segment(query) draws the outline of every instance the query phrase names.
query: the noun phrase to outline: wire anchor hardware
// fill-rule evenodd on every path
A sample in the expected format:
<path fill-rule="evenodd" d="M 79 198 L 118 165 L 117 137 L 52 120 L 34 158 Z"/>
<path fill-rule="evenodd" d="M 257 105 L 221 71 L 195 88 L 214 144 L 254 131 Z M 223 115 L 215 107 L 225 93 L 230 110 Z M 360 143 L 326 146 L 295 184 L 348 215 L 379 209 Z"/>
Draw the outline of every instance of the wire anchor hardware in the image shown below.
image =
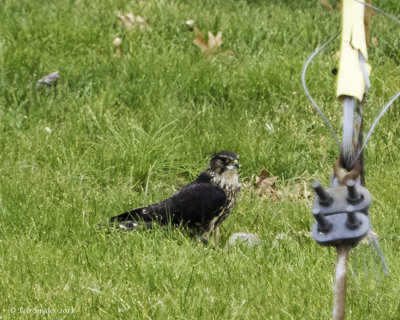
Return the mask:
<path fill-rule="evenodd" d="M 354 246 L 370 231 L 370 223 L 368 215 L 368 210 L 372 201 L 371 196 L 368 190 L 360 185 L 356 184 L 353 180 L 349 180 L 346 186 L 333 187 L 325 190 L 318 181 L 314 182 L 312 186 L 317 195 L 314 201 L 312 212 L 316 221 L 312 228 L 312 237 L 320 244 L 326 246 L 336 246 L 344 244 Z"/>

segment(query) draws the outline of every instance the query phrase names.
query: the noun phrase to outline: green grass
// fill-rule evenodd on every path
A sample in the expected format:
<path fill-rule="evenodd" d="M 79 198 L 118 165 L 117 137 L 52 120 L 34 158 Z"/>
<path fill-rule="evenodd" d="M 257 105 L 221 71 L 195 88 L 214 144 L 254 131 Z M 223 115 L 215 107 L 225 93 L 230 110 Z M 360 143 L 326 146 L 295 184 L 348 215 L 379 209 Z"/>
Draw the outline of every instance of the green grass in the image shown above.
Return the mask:
<path fill-rule="evenodd" d="M 323 10 L 319 2 L 279 1 L 169 1 L 161 0 L 130 2 L 116 0 L 100 1 L 28 1 L 2 0 L 0 14 L 0 315 L 0 319 L 330 319 L 335 250 L 318 246 L 307 234 L 313 222 L 310 210 L 312 198 L 303 197 L 304 186 L 319 178 L 326 186 L 338 149 L 327 129 L 302 92 L 300 80 L 301 67 L 309 54 L 337 31 L 340 25 L 340 12 Z M 349 263 L 358 272 L 348 280 L 347 319 L 400 320 L 400 232 L 398 191 L 400 170 L 399 147 L 399 105 L 398 101 L 380 123 L 366 150 L 367 185 L 373 196 L 371 219 L 391 271 L 390 277 L 384 277 L 374 265 L 368 246 L 356 248 Z M 130 233 L 97 231 L 97 225 L 125 210 L 163 199 L 204 170 L 211 155 L 219 150 L 232 150 L 240 155 L 242 167 L 240 178 L 245 186 L 233 214 L 223 225 L 219 241 L 208 246 L 190 240 L 179 230 L 153 229 Z M 375 15 L 370 29 L 380 44 L 369 51 L 373 67 L 372 88 L 364 111 L 367 129 L 382 106 L 400 88 L 399 26 L 381 16 Z M 337 62 L 332 58 L 339 46 L 339 39 L 314 60 L 307 76 L 310 91 L 340 132 L 341 107 L 334 97 L 335 78 L 330 72 Z M 185 27 L 186 19 L 194 19 L 201 31 L 224 32 L 221 51 L 232 50 L 233 56 L 220 55 L 212 59 L 206 58 L 192 42 L 194 36 Z M 278 201 L 258 197 L 250 182 L 264 167 L 279 177 L 278 186 L 291 191 Z M 126 30 L 116 21 L 117 10 L 141 15 L 150 21 L 151 31 Z M 256 233 L 263 243 L 257 248 L 236 247 L 225 250 L 225 242 L 234 231 Z M 43 75 L 60 70 L 59 86 L 47 92 L 36 87 L 35 82 Z M 373 2 L 380 8 L 400 16 L 400 6 L 397 0 Z M 121 58 L 114 58 L 113 39 L 118 36 L 123 38 Z M 273 125 L 273 132 L 266 129 L 266 124 Z"/>

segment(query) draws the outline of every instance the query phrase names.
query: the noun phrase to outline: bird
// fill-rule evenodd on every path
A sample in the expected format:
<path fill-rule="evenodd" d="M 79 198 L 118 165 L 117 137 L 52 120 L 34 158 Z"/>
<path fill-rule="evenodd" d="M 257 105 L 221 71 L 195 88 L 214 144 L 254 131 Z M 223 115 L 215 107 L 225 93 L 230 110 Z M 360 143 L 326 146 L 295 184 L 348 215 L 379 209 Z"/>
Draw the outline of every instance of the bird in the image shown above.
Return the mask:
<path fill-rule="evenodd" d="M 218 238 L 220 224 L 226 220 L 233 208 L 241 188 L 238 177 L 238 170 L 240 166 L 238 161 L 239 157 L 236 153 L 229 151 L 220 151 L 212 157 L 206 170 L 199 174 L 197 179 L 183 187 L 182 189 L 170 197 L 162 201 L 144 207 L 140 207 L 110 218 L 110 224 L 114 227 L 131 230 L 135 229 L 140 225 L 144 225 L 150 229 L 155 222 L 161 225 L 179 225 L 188 229 L 190 235 L 198 239 L 202 242 L 206 244 L 211 234 Z"/>

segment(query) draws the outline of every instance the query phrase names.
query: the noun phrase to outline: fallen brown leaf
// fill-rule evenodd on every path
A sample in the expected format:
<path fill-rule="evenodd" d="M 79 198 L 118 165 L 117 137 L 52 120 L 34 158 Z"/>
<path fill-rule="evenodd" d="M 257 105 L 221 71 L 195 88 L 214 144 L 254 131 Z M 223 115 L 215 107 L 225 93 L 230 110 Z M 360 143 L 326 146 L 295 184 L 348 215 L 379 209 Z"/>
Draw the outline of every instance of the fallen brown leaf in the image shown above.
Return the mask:
<path fill-rule="evenodd" d="M 264 196 L 272 199 L 275 200 L 281 199 L 283 195 L 281 191 L 277 188 L 276 183 L 277 179 L 278 181 L 278 176 L 270 177 L 268 170 L 264 168 L 261 172 L 259 177 L 256 177 L 255 184 L 255 188 L 260 196 Z"/>
<path fill-rule="evenodd" d="M 302 181 L 302 182 L 294 184 L 287 185 L 285 188 L 283 188 L 282 192 L 285 198 L 289 198 L 293 199 L 311 201 L 312 199 L 312 194 L 309 189 L 306 181 Z"/>
<path fill-rule="evenodd" d="M 374 241 L 378 240 L 379 237 L 377 233 L 376 233 L 372 230 L 370 230 L 366 236 L 360 241 L 360 244 L 370 244 Z"/>
<path fill-rule="evenodd" d="M 208 42 L 203 35 L 196 26 L 194 30 L 196 37 L 193 41 L 193 43 L 199 47 L 206 55 L 212 55 L 216 53 L 217 49 L 221 46 L 223 42 L 221 38 L 222 38 L 222 33 L 223 32 L 219 31 L 216 36 L 214 36 L 209 30 L 208 33 Z"/>
<path fill-rule="evenodd" d="M 139 16 L 134 16 L 132 13 L 122 14 L 119 12 L 117 12 L 117 16 L 119 21 L 125 28 L 129 30 L 136 26 L 138 26 L 140 30 L 140 31 L 144 31 L 149 28 L 149 21 L 138 15 Z"/>
<path fill-rule="evenodd" d="M 321 0 L 321 3 L 325 9 L 329 10 L 333 10 L 333 8 L 331 4 L 326 0 Z"/>
<path fill-rule="evenodd" d="M 376 37 L 372 37 L 371 40 L 371 42 L 372 46 L 376 47 L 380 44 L 379 43 Z"/>

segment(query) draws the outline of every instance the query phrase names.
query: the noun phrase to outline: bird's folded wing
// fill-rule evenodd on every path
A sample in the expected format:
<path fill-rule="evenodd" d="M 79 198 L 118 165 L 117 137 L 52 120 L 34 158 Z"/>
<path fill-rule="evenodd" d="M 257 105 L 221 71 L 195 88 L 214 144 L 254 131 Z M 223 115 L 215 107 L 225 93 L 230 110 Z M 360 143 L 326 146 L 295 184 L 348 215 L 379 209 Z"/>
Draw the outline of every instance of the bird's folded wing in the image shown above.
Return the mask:
<path fill-rule="evenodd" d="M 209 183 L 195 182 L 188 185 L 171 197 L 161 202 L 151 206 L 148 208 L 160 213 L 163 212 L 171 217 L 174 223 L 182 222 L 185 223 L 191 222 L 190 223 L 202 222 L 206 220 L 211 220 L 219 212 L 226 202 L 226 195 L 220 188 L 213 186 Z"/>

